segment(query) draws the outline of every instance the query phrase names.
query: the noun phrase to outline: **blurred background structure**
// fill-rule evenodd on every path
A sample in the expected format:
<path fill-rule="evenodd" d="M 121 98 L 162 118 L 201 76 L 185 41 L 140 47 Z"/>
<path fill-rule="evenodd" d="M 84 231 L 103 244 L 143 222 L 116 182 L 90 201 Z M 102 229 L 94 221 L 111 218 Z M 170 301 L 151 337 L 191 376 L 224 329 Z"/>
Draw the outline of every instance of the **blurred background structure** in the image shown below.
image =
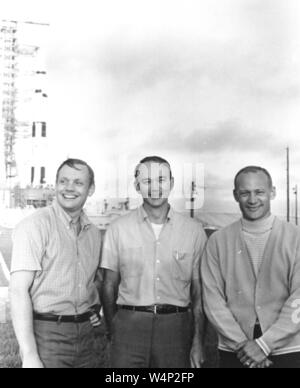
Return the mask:
<path fill-rule="evenodd" d="M 53 199 L 53 190 L 47 184 L 47 138 L 48 134 L 47 105 L 47 72 L 45 64 L 44 48 L 47 40 L 48 24 L 2 20 L 1 24 L 0 45 L 0 59 L 1 63 L 0 70 L 1 93 L 0 160 L 0 183 L 1 193 L 0 202 L 3 206 L 11 208 L 24 208 L 28 206 L 39 207 L 47 205 Z"/>

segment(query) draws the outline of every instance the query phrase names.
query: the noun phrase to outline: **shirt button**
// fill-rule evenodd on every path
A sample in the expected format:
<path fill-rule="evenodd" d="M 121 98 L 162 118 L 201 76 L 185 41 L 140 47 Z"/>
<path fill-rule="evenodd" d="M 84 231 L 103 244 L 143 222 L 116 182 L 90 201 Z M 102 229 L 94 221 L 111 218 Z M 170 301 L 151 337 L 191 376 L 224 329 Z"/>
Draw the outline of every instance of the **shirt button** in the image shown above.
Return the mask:
<path fill-rule="evenodd" d="M 162 298 L 159 296 L 157 296 L 157 299 L 160 300 Z"/>
<path fill-rule="evenodd" d="M 157 264 L 160 264 L 160 260 L 157 260 Z"/>
<path fill-rule="evenodd" d="M 157 277 L 157 281 L 160 281 L 160 279 L 161 278 Z"/>

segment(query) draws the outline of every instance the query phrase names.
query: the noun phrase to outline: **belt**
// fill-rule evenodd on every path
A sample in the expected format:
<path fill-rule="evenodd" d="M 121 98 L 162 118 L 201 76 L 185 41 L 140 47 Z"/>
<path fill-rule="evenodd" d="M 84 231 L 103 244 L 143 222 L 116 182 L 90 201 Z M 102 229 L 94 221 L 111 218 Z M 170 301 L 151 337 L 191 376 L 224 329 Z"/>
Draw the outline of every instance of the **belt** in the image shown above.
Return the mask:
<path fill-rule="evenodd" d="M 139 312 L 145 312 L 155 314 L 166 314 L 183 313 L 189 311 L 190 307 L 182 307 L 170 305 L 161 305 L 141 306 L 135 306 L 119 305 L 118 308 L 121 309 Z"/>
<path fill-rule="evenodd" d="M 69 315 L 71 316 L 48 314 L 43 314 L 34 312 L 33 316 L 34 320 L 45 321 L 61 323 L 61 322 L 66 323 L 81 323 L 89 321 L 91 315 L 93 314 L 90 312 L 78 315 Z"/>

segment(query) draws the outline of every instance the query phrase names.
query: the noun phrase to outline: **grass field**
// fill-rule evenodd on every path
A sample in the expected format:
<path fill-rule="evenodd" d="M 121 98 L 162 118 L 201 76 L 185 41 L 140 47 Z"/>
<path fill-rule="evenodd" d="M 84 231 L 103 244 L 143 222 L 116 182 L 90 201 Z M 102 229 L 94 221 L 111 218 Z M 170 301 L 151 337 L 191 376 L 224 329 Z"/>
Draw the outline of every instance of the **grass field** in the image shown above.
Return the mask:
<path fill-rule="evenodd" d="M 11 323 L 7 323 L 5 324 L 0 324 L 0 368 L 20 368 L 20 360 L 18 354 L 18 348 Z"/>

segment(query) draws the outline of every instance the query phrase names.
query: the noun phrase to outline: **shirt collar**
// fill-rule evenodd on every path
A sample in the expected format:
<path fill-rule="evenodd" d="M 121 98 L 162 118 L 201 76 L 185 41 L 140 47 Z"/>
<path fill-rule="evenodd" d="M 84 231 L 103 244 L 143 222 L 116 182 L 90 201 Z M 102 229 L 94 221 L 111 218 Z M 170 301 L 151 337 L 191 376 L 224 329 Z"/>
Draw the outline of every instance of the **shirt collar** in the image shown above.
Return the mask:
<path fill-rule="evenodd" d="M 149 219 L 149 217 L 145 210 L 143 205 L 137 209 L 138 218 L 140 223 L 142 223 Z M 172 224 L 174 219 L 175 213 L 171 206 L 170 207 L 167 217 L 167 223 L 168 221 L 171 225 Z"/>
<path fill-rule="evenodd" d="M 60 220 L 64 223 L 66 227 L 71 227 L 71 225 L 73 221 L 72 217 L 64 211 L 62 207 L 59 205 L 57 201 L 54 201 L 52 205 L 54 211 Z M 91 223 L 90 221 L 83 210 L 82 211 L 80 217 L 80 222 L 82 229 L 86 229 L 86 228 L 90 227 Z"/>

